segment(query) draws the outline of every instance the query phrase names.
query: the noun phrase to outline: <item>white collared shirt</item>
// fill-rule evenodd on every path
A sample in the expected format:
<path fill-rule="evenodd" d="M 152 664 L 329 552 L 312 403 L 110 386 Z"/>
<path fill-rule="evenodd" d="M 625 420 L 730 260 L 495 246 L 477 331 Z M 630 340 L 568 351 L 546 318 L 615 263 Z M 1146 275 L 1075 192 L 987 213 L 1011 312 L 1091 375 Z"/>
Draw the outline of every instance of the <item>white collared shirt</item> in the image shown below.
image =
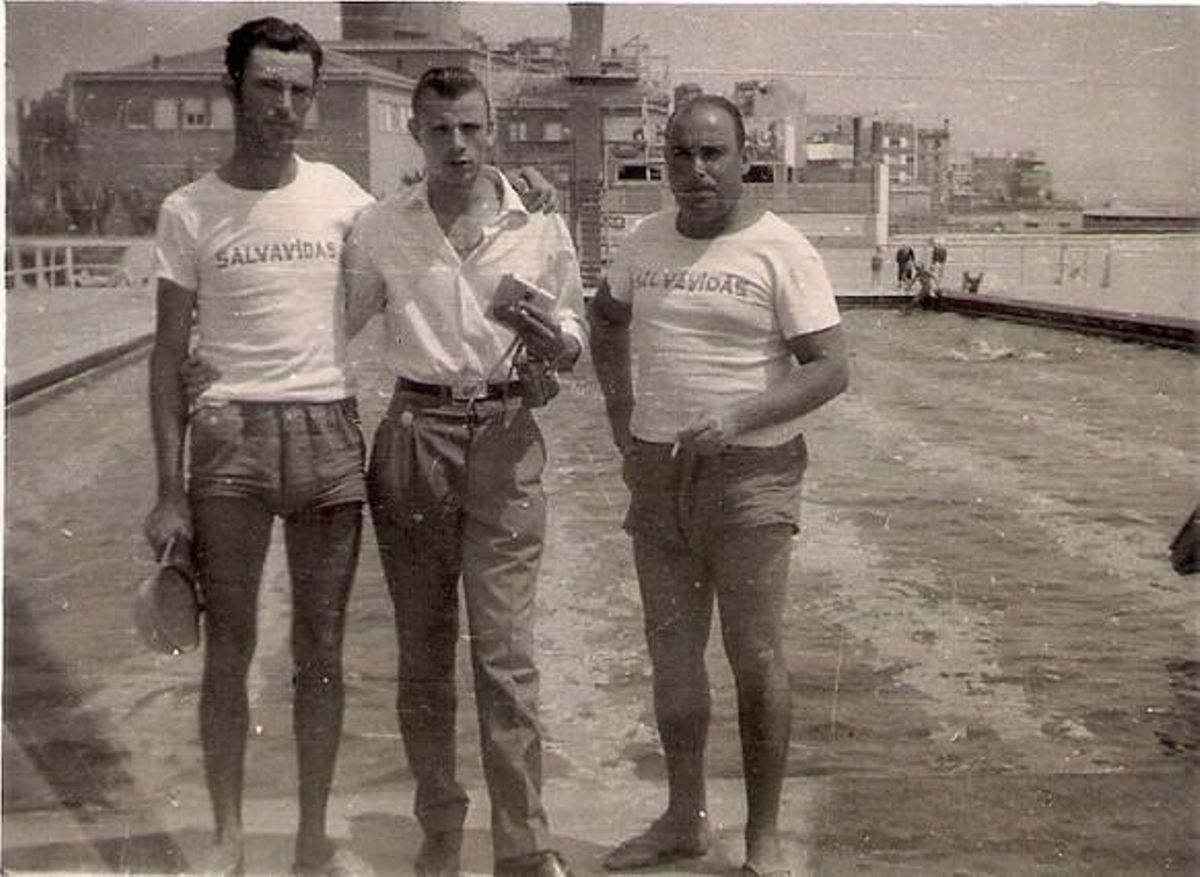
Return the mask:
<path fill-rule="evenodd" d="M 395 374 L 420 382 L 448 385 L 509 380 L 514 333 L 486 315 L 502 276 L 513 273 L 555 295 L 562 329 L 586 348 L 583 292 L 577 258 L 566 224 L 559 215 L 530 214 L 502 175 L 497 175 L 503 191 L 498 215 L 483 226 L 482 240 L 466 255 L 460 257 L 440 227 L 428 201 L 426 182 L 368 207 L 358 216 L 347 242 L 343 264 L 349 310 L 353 313 L 385 311 L 391 343 L 386 354 Z"/>

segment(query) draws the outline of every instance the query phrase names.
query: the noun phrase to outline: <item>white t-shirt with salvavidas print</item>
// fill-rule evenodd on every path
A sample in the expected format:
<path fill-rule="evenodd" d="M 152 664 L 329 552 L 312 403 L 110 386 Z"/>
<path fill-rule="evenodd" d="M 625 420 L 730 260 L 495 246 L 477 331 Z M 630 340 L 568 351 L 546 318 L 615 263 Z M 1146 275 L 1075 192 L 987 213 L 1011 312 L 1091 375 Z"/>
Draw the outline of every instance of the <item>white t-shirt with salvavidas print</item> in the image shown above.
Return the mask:
<path fill-rule="evenodd" d="M 722 407 L 773 387 L 799 365 L 785 344 L 788 339 L 829 328 L 841 322 L 834 294 L 820 256 L 802 234 L 769 211 L 744 229 L 712 239 L 689 239 L 675 229 L 677 210 L 666 210 L 644 219 L 622 245 L 607 276 L 613 297 L 633 306 L 632 349 L 634 360 L 635 403 L 631 431 L 645 441 L 672 442 L 679 429 L 697 413 Z M 780 444 L 801 433 L 799 418 L 740 435 L 736 444 L 761 447 Z"/>
<path fill-rule="evenodd" d="M 212 172 L 170 194 L 159 213 L 155 259 L 157 277 L 197 293 L 196 354 L 216 367 L 221 377 L 200 397 L 203 401 L 333 401 L 351 396 L 345 372 L 345 325 L 339 270 L 343 240 L 355 215 L 373 198 L 333 165 L 300 160 L 294 181 L 278 189 L 250 190 L 233 187 Z"/>

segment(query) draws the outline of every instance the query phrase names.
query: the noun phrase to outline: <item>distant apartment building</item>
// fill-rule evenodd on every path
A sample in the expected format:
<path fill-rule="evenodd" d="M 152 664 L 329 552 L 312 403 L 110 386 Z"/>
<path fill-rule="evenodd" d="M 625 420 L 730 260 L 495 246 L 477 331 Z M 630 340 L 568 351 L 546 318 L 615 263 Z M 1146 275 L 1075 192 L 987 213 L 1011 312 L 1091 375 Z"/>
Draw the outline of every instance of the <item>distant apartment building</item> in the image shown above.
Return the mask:
<path fill-rule="evenodd" d="M 804 178 L 809 181 L 834 181 L 847 178 L 865 165 L 879 162 L 887 166 L 891 195 L 891 212 L 900 214 L 933 213 L 984 206 L 1005 205 L 1035 206 L 1053 201 L 1051 171 L 1031 150 L 1015 153 L 982 151 L 964 155 L 953 152 L 949 119 L 939 127 L 921 127 L 910 121 L 867 120 L 848 114 L 813 113 L 808 116 L 807 161 Z"/>
<path fill-rule="evenodd" d="M 1052 174 L 1044 161 L 1038 158 L 1033 151 L 1009 152 L 979 151 L 971 154 L 969 159 L 973 201 L 972 206 L 996 205 L 1033 206 L 1045 205 L 1053 201 Z"/>
<path fill-rule="evenodd" d="M 871 121 L 852 114 L 808 113 L 806 117 L 806 140 L 804 147 L 805 159 L 801 179 L 808 182 L 852 182 L 867 179 L 873 172 L 873 165 L 882 162 L 882 123 L 877 120 Z"/>
<path fill-rule="evenodd" d="M 973 165 L 969 155 L 951 155 L 948 174 L 949 192 L 949 206 L 951 210 L 960 209 L 969 209 L 974 203 L 976 199 L 974 184 Z"/>
<path fill-rule="evenodd" d="M 565 74 L 569 47 L 567 39 L 560 37 L 546 37 L 530 36 L 508 44 L 506 51 L 522 68 L 540 72 Z"/>
<path fill-rule="evenodd" d="M 1019 204 L 1041 204 L 1053 201 L 1052 176 L 1047 164 L 1031 151 L 1023 151 L 1014 156 L 1014 180 L 1013 193 L 1015 201 Z"/>
<path fill-rule="evenodd" d="M 614 47 L 600 57 L 593 75 L 577 76 L 570 73 L 567 42 L 559 40 L 527 41 L 509 45 L 505 50 L 524 62 L 532 48 L 538 53 L 532 67 L 525 66 L 515 91 L 496 104 L 496 158 L 507 165 L 536 167 L 563 192 L 569 192 L 576 156 L 571 114 L 573 101 L 584 101 L 598 113 L 602 156 L 601 176 L 606 187 L 663 181 L 663 139 L 671 100 L 662 78 L 656 75 L 642 47 Z"/>
<path fill-rule="evenodd" d="M 808 181 L 864 180 L 871 165 L 882 164 L 887 168 L 893 212 L 910 213 L 941 212 L 949 207 L 951 192 L 951 137 L 948 119 L 936 128 L 920 127 L 914 121 L 870 119 L 851 114 L 814 113 L 807 117 L 808 140 L 804 145 L 807 161 L 802 178 Z"/>
<path fill-rule="evenodd" d="M 917 132 L 916 155 L 914 174 L 916 184 L 928 188 L 931 208 L 935 212 L 943 212 L 949 207 L 951 191 L 951 155 L 950 148 L 951 136 L 949 119 L 944 119 L 942 127 L 919 128 Z"/>

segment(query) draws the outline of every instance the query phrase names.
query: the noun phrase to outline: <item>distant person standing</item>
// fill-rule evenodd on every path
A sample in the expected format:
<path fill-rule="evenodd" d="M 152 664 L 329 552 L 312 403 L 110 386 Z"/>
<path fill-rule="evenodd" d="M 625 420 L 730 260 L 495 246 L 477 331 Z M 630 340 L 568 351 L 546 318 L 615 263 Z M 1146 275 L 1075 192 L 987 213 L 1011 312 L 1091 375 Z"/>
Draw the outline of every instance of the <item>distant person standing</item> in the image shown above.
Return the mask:
<path fill-rule="evenodd" d="M 902 288 L 915 279 L 916 275 L 916 257 L 912 246 L 904 245 L 897 249 L 895 258 L 897 265 L 897 285 Z"/>
<path fill-rule="evenodd" d="M 884 259 L 884 246 L 878 245 L 873 250 L 870 261 L 871 273 L 871 284 L 873 290 L 878 290 L 882 285 L 882 274 Z"/>
<path fill-rule="evenodd" d="M 779 835 L 779 808 L 790 740 L 791 694 L 782 630 L 802 478 L 808 460 L 801 419 L 845 389 L 848 360 L 835 299 L 822 259 L 808 240 L 772 214 L 742 201 L 742 169 L 746 154 L 745 126 L 738 108 L 722 97 L 703 94 L 676 111 L 666 126 L 667 176 L 678 207 L 649 216 L 629 237 L 592 303 L 593 357 L 631 497 L 625 527 L 632 537 L 653 678 L 655 716 L 667 766 L 667 810 L 644 831 L 618 845 L 604 861 L 609 870 L 625 871 L 703 855 L 711 842 L 704 763 L 712 703 L 705 658 L 715 608 L 719 611 L 725 652 L 735 677 L 747 807 L 745 875 L 790 875 Z"/>
<path fill-rule="evenodd" d="M 941 292 L 942 281 L 948 255 L 948 251 L 944 241 L 940 238 L 930 238 L 930 269 L 934 286 L 937 291 Z"/>

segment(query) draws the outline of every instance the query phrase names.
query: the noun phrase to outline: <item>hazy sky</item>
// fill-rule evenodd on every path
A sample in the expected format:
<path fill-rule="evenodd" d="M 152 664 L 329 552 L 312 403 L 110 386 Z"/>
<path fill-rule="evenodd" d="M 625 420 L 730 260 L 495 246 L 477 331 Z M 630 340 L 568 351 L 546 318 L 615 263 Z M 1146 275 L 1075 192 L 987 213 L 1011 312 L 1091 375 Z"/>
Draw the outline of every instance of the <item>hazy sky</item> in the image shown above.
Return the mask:
<path fill-rule="evenodd" d="M 606 46 L 638 36 L 656 53 L 668 56 L 673 82 L 692 80 L 723 91 L 737 78 L 782 78 L 807 94 L 810 112 L 877 112 L 931 126 L 950 118 L 954 149 L 1033 149 L 1050 162 L 1058 191 L 1098 201 L 1114 196 L 1125 203 L 1200 203 L 1200 120 L 1200 6 L 1040 6 L 1018 5 L 928 6 L 680 4 L 617 3 L 606 7 Z M 300 20 L 320 38 L 339 38 L 340 22 L 336 3 L 109 2 L 105 3 L 56 3 L 10 0 L 6 3 L 8 87 L 17 96 L 38 96 L 71 69 L 100 69 L 222 43 L 225 33 L 242 19 L 269 13 Z M 464 4 L 463 23 L 498 44 L 530 35 L 567 35 L 570 20 L 563 4 Z"/>

